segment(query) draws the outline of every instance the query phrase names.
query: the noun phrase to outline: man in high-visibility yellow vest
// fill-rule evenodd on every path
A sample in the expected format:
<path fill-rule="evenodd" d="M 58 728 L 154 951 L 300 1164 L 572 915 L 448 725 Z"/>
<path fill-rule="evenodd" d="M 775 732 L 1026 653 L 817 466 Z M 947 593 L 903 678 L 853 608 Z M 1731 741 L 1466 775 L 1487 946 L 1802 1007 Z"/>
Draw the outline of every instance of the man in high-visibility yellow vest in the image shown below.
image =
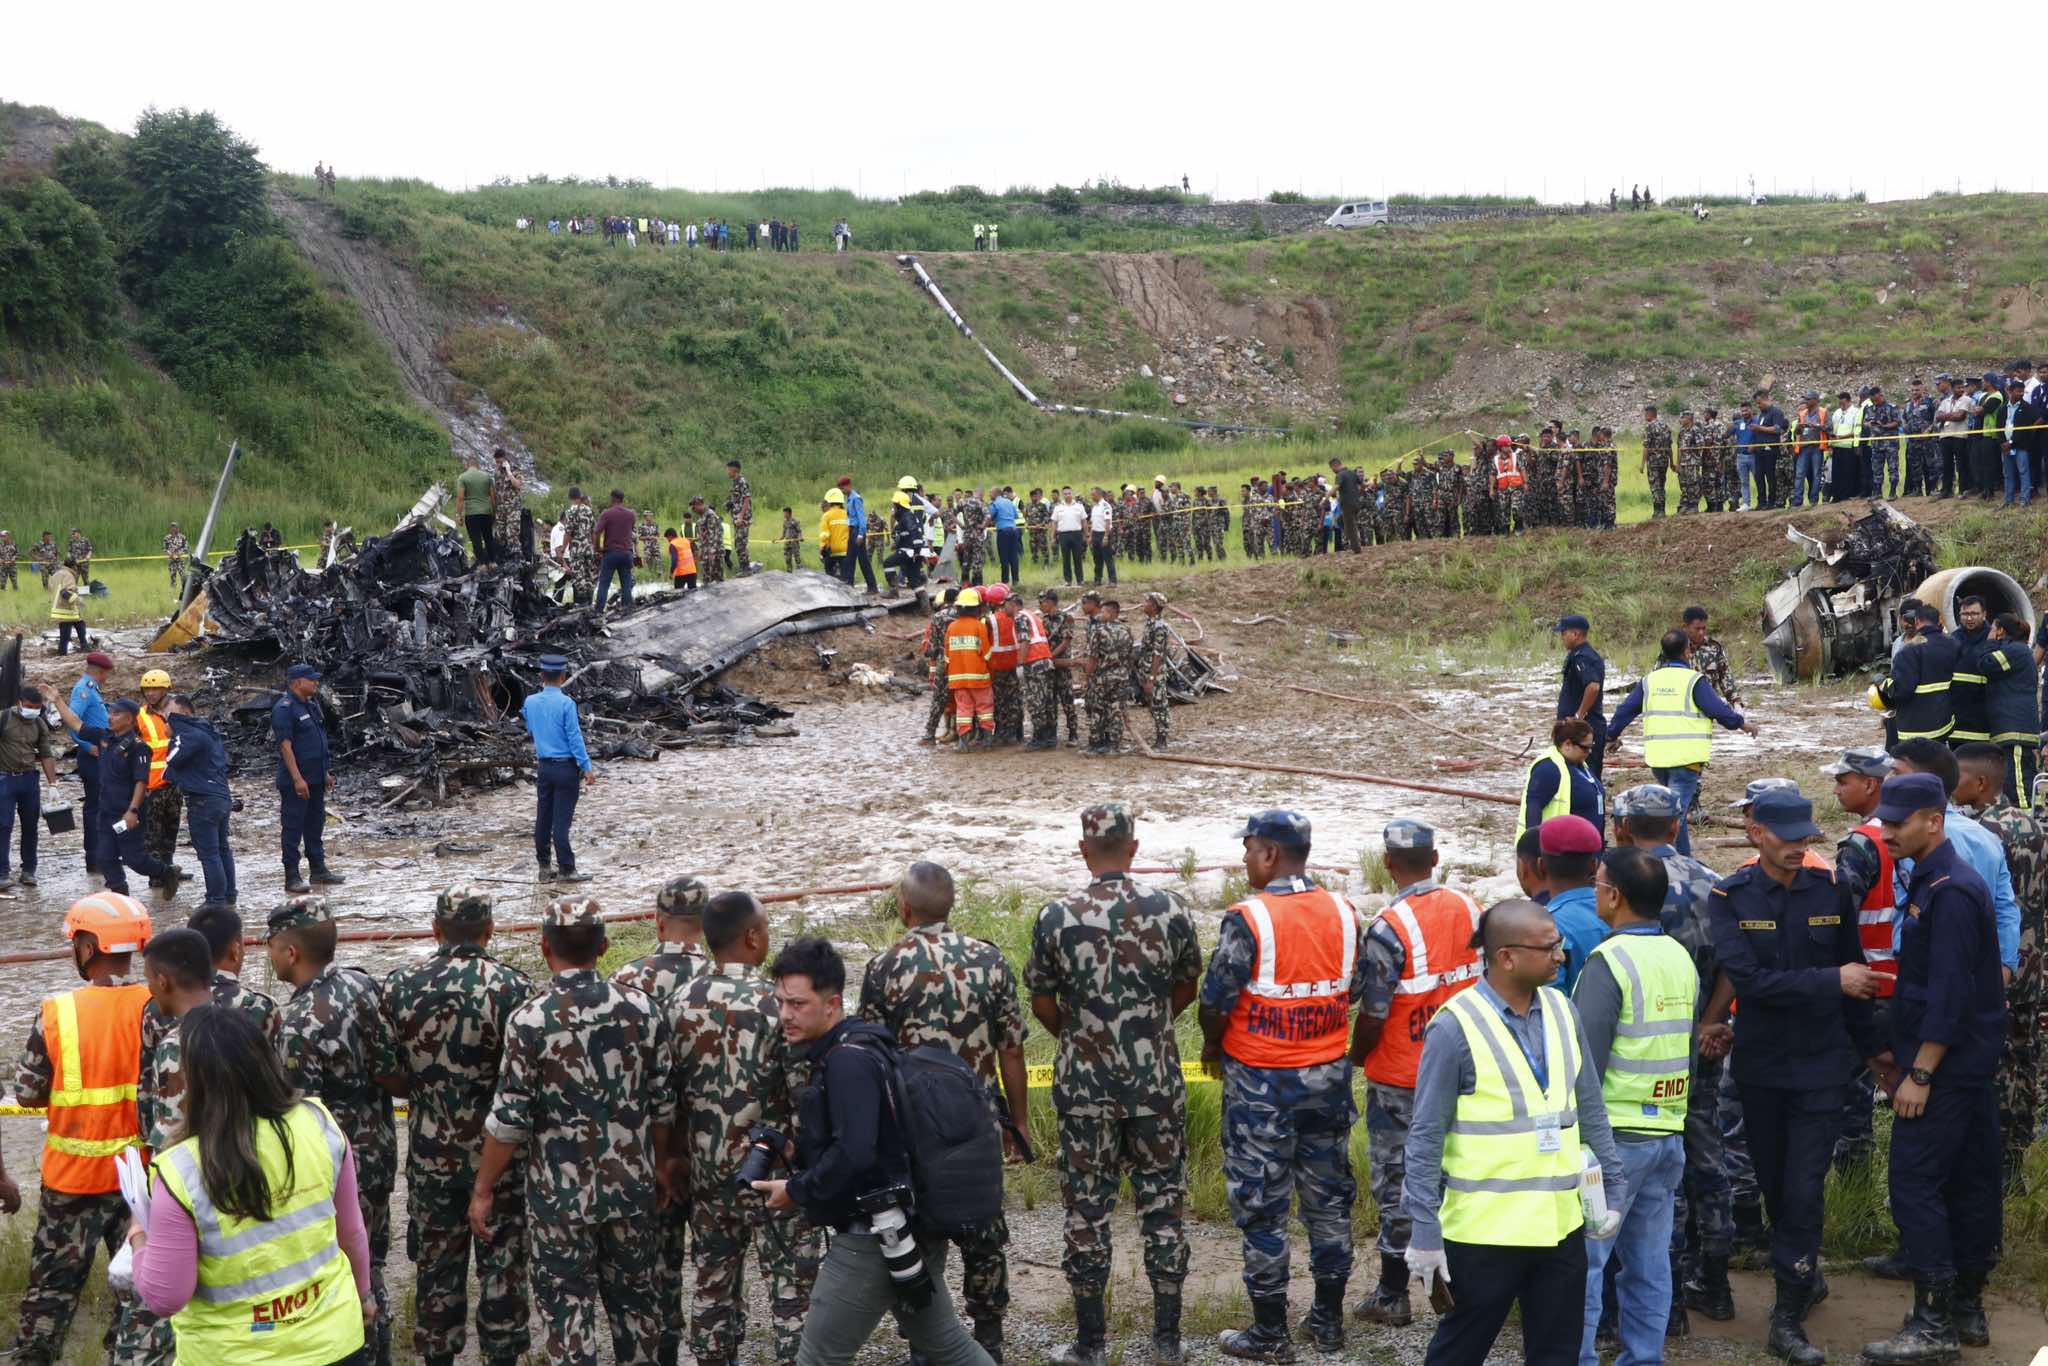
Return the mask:
<path fill-rule="evenodd" d="M 1593 1233 L 1611 1237 L 1618 1227 L 1625 1182 L 1601 1092 L 1600 1073 L 1589 1065 L 1585 1033 L 1568 998 L 1548 985 L 1563 958 L 1563 941 L 1548 912 L 1534 902 L 1514 899 L 1488 909 L 1475 938 L 1485 957 L 1482 978 L 1439 1009 L 1426 1029 L 1405 1160 L 1403 1204 L 1412 1222 L 1408 1264 L 1436 1296 L 1438 1282 L 1456 1301 L 1440 1320 L 1425 1357 L 1426 1366 L 1478 1366 L 1488 1355 L 1511 1307 L 1520 1304 L 1524 1361 L 1533 1366 L 1562 1366 L 1579 1361 L 1586 1277 L 1585 1222 L 1580 1193 L 1585 1145 L 1599 1164 L 1608 1212 Z"/>
<path fill-rule="evenodd" d="M 116 1154 L 141 1142 L 136 1096 L 141 1054 L 142 1012 L 151 994 L 142 980 L 128 981 L 133 957 L 150 940 L 150 916 L 140 903 L 125 895 L 103 891 L 73 903 L 63 920 L 82 987 L 46 998 L 31 1030 L 16 1076 L 16 1096 L 22 1105 L 47 1107 L 39 1205 L 26 1288 L 22 1297 L 14 1361 L 42 1366 L 57 1360 L 100 1245 L 112 1253 L 126 1230 L 130 1217 L 116 1171 Z M 111 1347 L 115 1324 L 108 1324 L 106 1343 Z M 19 1201 L 0 1201 L 10 1212 Z"/>
<path fill-rule="evenodd" d="M 1691 639 L 1684 630 L 1673 629 L 1660 638 L 1660 662 L 1639 681 L 1617 709 L 1609 725 L 1609 740 L 1616 739 L 1641 714 L 1645 729 L 1645 760 L 1658 783 L 1675 791 L 1684 813 L 1697 801 L 1704 768 L 1710 760 L 1713 724 L 1755 735 L 1759 728 L 1721 700 L 1710 682 L 1690 665 Z M 1690 856 L 1688 821 L 1682 814 L 1676 842 L 1678 852 Z"/>
<path fill-rule="evenodd" d="M 1644 847 L 1626 847 L 1607 852 L 1595 882 L 1598 912 L 1612 932 L 1593 952 L 1572 994 L 1587 1041 L 1587 1068 L 1597 1073 L 1625 1176 L 1618 1232 L 1610 1239 L 1589 1238 L 1583 1351 L 1591 1349 L 1601 1313 L 1606 1264 L 1619 1252 L 1621 1269 L 1615 1284 L 1621 1362 L 1660 1362 L 1669 1320 L 1683 1313 L 1672 1274 L 1671 1246 L 1675 1196 L 1685 1170 L 1684 1139 L 1699 984 L 1698 972 L 1686 947 L 1664 933 L 1660 918 L 1669 880 L 1664 861 Z"/>

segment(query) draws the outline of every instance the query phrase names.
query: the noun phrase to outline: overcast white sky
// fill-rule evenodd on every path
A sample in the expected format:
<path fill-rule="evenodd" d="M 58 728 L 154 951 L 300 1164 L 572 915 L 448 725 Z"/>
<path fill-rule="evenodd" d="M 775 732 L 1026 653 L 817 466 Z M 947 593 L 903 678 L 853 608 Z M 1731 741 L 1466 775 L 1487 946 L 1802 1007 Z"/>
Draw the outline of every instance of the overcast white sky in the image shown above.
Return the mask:
<path fill-rule="evenodd" d="M 2007 117 L 1996 99 L 1970 113 L 1955 100 L 1999 89 L 1998 59 L 1977 37 L 1956 39 L 1975 74 L 1930 72 L 1924 99 L 1904 71 L 1930 56 L 1929 10 L 1877 3 L 1568 4 L 1482 3 L 1356 4 L 1328 0 L 962 3 L 868 10 L 796 0 L 375 1 L 322 5 L 106 0 L 93 6 L 15 4 L 0 39 L 0 96 L 128 128 L 145 106 L 213 108 L 275 167 L 303 171 L 325 159 L 346 175 L 415 175 L 453 188 L 536 172 L 633 176 L 704 189 L 838 184 L 876 196 L 951 185 L 1072 184 L 1106 175 L 1149 185 L 1190 176 L 1195 189 L 1240 199 L 1282 188 L 1316 193 L 1509 193 L 1572 201 L 1647 181 L 1662 198 L 1706 190 L 1864 189 L 1874 197 L 1916 196 L 1930 189 L 2033 189 L 2032 154 L 2004 157 L 1978 137 L 1956 144 L 1957 127 Z M 1845 87 L 1824 55 L 1804 77 L 1791 64 L 1800 46 L 1822 53 L 1851 35 L 1872 56 Z"/>

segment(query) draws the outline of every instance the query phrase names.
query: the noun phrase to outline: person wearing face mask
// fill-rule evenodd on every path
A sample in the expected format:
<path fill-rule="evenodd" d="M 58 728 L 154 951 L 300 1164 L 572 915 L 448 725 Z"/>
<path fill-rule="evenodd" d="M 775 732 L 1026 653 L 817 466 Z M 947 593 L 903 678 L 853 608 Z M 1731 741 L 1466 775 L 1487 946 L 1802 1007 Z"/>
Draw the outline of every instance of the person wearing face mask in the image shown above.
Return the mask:
<path fill-rule="evenodd" d="M 16 883 L 33 888 L 36 882 L 42 780 L 57 784 L 53 730 L 45 717 L 42 692 L 31 684 L 20 687 L 15 704 L 0 719 L 0 890 Z M 19 822 L 21 867 L 18 877 L 10 869 L 12 829 Z"/>

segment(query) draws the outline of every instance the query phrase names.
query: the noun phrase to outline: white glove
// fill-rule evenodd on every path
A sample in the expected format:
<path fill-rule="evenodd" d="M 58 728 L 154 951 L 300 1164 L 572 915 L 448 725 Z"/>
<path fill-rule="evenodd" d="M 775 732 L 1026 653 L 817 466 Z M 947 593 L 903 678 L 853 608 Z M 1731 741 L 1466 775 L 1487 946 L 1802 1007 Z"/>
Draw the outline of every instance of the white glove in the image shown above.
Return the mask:
<path fill-rule="evenodd" d="M 1610 1209 L 1597 1220 L 1588 1224 L 1586 1232 L 1588 1237 L 1602 1241 L 1611 1239 L 1618 1233 L 1622 1220 L 1621 1214 L 1617 1211 Z"/>
<path fill-rule="evenodd" d="M 1430 1284 L 1432 1275 L 1439 1277 L 1447 1286 L 1451 1282 L 1446 1255 L 1443 1249 L 1424 1249 L 1411 1245 L 1404 1254 L 1411 1276 L 1420 1278 L 1426 1286 Z"/>

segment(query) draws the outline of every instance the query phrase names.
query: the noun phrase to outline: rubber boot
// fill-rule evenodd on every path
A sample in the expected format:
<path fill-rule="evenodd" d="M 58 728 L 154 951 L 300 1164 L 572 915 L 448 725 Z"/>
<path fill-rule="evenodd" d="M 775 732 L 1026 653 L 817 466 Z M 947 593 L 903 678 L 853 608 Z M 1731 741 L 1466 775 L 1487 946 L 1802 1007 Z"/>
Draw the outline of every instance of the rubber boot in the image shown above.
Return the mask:
<path fill-rule="evenodd" d="M 1952 1293 L 1952 1313 L 1958 1338 L 1962 1346 L 1982 1347 L 1990 1345 L 1990 1335 L 1983 1300 L 1986 1275 L 1982 1270 L 1974 1272 L 1957 1272 Z"/>
<path fill-rule="evenodd" d="M 1003 1322 L 1000 1316 L 972 1319 L 972 1335 L 977 1344 L 981 1346 L 995 1366 L 1003 1366 Z"/>
<path fill-rule="evenodd" d="M 1287 1300 L 1285 1292 L 1252 1296 L 1253 1324 L 1247 1329 L 1226 1331 L 1219 1335 L 1218 1344 L 1223 1354 L 1234 1358 L 1289 1363 L 1296 1359 L 1287 1323 Z"/>
<path fill-rule="evenodd" d="M 1913 1309 L 1897 1333 L 1885 1340 L 1866 1344 L 1862 1352 L 1863 1360 L 1876 1366 L 1916 1366 L 1920 1363 L 1947 1363 L 1960 1361 L 1960 1341 L 1952 1313 L 1952 1281 L 1915 1281 Z"/>
<path fill-rule="evenodd" d="M 345 878 L 334 872 L 324 864 L 312 865 L 310 881 L 314 884 L 332 886 L 345 884 Z"/>
<path fill-rule="evenodd" d="M 1345 1344 L 1344 1315 L 1344 1298 L 1347 1282 L 1343 1279 L 1319 1279 L 1314 1284 L 1314 1300 L 1312 1308 L 1301 1327 L 1321 1352 L 1340 1352 Z"/>
<path fill-rule="evenodd" d="M 1770 1316 L 1766 1347 L 1770 1355 L 1798 1366 L 1824 1366 L 1826 1354 L 1807 1340 L 1800 1319 L 1809 1294 L 1808 1287 L 1787 1279 L 1777 1279 L 1774 1304 Z"/>
<path fill-rule="evenodd" d="M 1157 1366 L 1179 1366 L 1185 1359 L 1180 1330 L 1182 1299 L 1179 1283 L 1165 1284 L 1155 1283 L 1153 1287 L 1154 1325 L 1152 1340 L 1152 1357 Z"/>
<path fill-rule="evenodd" d="M 1106 1313 L 1103 1294 L 1098 1293 L 1091 1295 L 1075 1295 L 1074 1300 L 1077 1325 L 1076 1341 L 1049 1356 L 1052 1366 L 1106 1366 Z"/>
<path fill-rule="evenodd" d="M 1355 1309 L 1353 1313 L 1369 1322 L 1398 1327 L 1410 1325 L 1413 1317 L 1410 1295 L 1410 1275 L 1404 1256 L 1382 1252 L 1379 1284 Z"/>
<path fill-rule="evenodd" d="M 1867 1273 L 1880 1279 L 1905 1282 L 1912 1280 L 1912 1272 L 1903 1259 L 1902 1247 L 1896 1247 L 1889 1253 L 1863 1259 L 1862 1264 Z"/>
<path fill-rule="evenodd" d="M 1698 1274 L 1685 1284 L 1686 1304 L 1715 1322 L 1731 1321 L 1735 1314 L 1728 1274 L 1728 1257 L 1702 1256 Z"/>

